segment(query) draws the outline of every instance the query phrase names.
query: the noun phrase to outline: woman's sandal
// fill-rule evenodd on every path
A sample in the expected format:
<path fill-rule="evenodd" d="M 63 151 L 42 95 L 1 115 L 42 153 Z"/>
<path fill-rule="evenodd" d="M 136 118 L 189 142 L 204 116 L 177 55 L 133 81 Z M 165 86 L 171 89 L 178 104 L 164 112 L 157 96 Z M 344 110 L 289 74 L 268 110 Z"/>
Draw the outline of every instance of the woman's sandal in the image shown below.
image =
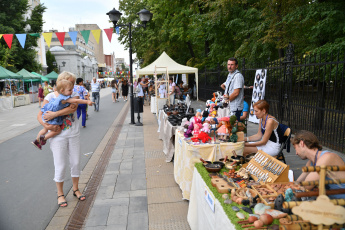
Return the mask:
<path fill-rule="evenodd" d="M 67 207 L 67 205 L 68 205 L 66 201 L 58 203 L 59 207 Z M 64 195 L 61 195 L 57 197 L 57 199 L 61 197 L 64 197 Z"/>
<path fill-rule="evenodd" d="M 74 191 L 73 190 L 73 195 L 76 197 L 81 201 L 82 201 L 86 200 L 86 196 L 84 195 L 83 194 L 78 197 L 77 197 L 76 192 L 80 190 L 78 189 Z"/>

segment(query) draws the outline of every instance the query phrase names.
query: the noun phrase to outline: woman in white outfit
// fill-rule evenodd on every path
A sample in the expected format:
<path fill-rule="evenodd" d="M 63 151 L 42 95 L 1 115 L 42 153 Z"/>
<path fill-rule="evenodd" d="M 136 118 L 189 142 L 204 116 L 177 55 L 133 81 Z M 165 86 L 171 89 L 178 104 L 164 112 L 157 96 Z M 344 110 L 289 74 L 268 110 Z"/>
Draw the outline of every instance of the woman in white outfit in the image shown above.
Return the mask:
<path fill-rule="evenodd" d="M 64 116 L 63 123 L 60 127 L 62 131 L 60 134 L 50 139 L 50 147 L 53 154 L 55 171 L 54 181 L 56 182 L 58 201 L 58 205 L 61 207 L 66 207 L 67 203 L 63 191 L 63 184 L 64 184 L 66 168 L 69 164 L 70 168 L 73 186 L 73 195 L 81 201 L 85 200 L 86 198 L 79 190 L 78 186 L 80 173 L 79 165 L 80 161 L 80 130 L 76 112 L 78 106 L 72 104 L 68 107 L 56 112 L 48 111 L 44 117 L 47 121 L 59 116 Z M 63 71 L 58 77 L 57 82 L 63 80 L 69 80 L 74 84 L 76 80 L 75 75 L 69 72 Z M 53 130 L 57 128 L 42 121 L 42 112 L 40 111 L 37 117 L 38 121 L 49 130 Z M 44 100 L 42 106 L 47 103 L 52 99 L 58 97 L 59 93 L 56 91 L 47 95 Z M 71 96 L 73 98 L 79 98 L 78 92 L 73 92 Z"/>
<path fill-rule="evenodd" d="M 246 140 L 243 156 L 245 156 L 251 153 L 256 153 L 259 149 L 270 155 L 274 156 L 278 155 L 280 147 L 280 143 L 282 139 L 282 131 L 276 118 L 268 114 L 269 108 L 269 104 L 264 100 L 258 100 L 253 106 L 256 117 L 261 120 L 260 121 L 257 134 L 245 138 L 245 142 Z"/>

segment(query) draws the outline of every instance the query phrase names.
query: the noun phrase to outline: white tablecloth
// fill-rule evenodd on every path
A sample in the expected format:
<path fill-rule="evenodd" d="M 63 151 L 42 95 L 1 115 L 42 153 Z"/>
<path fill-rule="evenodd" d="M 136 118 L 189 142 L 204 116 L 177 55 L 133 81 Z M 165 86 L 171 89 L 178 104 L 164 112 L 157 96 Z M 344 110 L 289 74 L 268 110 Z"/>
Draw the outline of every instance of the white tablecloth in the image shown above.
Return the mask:
<path fill-rule="evenodd" d="M 156 104 L 158 101 L 158 111 L 162 109 L 164 108 L 162 107 L 166 104 L 166 100 L 168 99 L 164 98 L 163 99 L 159 98 L 158 99 L 155 97 L 151 97 L 151 103 L 150 105 L 151 109 L 151 113 L 157 114 L 157 104 Z"/>
<path fill-rule="evenodd" d="M 187 219 L 190 226 L 191 230 L 217 230 L 221 229 L 228 230 L 232 230 L 236 227 L 232 224 L 218 200 L 214 197 L 212 191 L 208 190 L 213 198 L 214 202 L 214 213 L 206 201 L 205 196 L 207 186 L 196 168 L 194 166 L 194 174 L 193 178 L 189 204 Z"/>
<path fill-rule="evenodd" d="M 11 97 L 0 97 L 0 111 L 5 111 L 13 108 L 12 106 Z"/>
<path fill-rule="evenodd" d="M 186 142 L 183 134 L 176 130 L 175 139 L 174 164 L 174 177 L 176 182 L 179 186 L 182 192 L 183 199 L 189 200 L 193 177 L 194 163 L 201 162 L 200 159 L 201 158 L 208 161 L 213 161 L 217 160 L 226 156 L 230 157 L 233 155 L 232 151 L 235 150 L 237 155 L 243 155 L 244 142 L 232 143 L 228 142 L 224 143 L 213 144 L 197 145 L 193 145 Z"/>
<path fill-rule="evenodd" d="M 174 143 L 174 137 L 177 126 L 172 126 L 170 122 L 168 121 L 168 117 L 164 112 L 163 110 L 159 110 L 159 115 L 158 119 L 159 127 L 158 131 L 159 133 L 159 139 L 163 140 L 163 152 L 165 153 L 166 157 L 166 162 L 170 162 L 172 159 L 174 155 L 175 150 Z"/>

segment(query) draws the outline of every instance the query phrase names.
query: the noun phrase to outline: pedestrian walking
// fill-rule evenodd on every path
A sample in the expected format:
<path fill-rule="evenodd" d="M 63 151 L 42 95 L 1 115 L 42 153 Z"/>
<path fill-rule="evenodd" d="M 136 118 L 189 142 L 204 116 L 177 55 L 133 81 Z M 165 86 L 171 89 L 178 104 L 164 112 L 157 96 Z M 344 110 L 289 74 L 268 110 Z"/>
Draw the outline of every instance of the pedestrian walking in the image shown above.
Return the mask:
<path fill-rule="evenodd" d="M 94 111 L 99 111 L 100 95 L 100 90 L 101 88 L 99 83 L 97 81 L 95 76 L 93 79 L 93 82 L 91 84 L 92 95 L 94 104 L 95 108 L 94 106 Z"/>
<path fill-rule="evenodd" d="M 63 188 L 65 177 L 66 168 L 69 164 L 73 186 L 73 195 L 81 201 L 83 201 L 87 198 L 78 190 L 80 171 L 79 165 L 80 161 L 80 134 L 79 123 L 76 118 L 76 105 L 73 109 L 71 105 L 61 110 L 55 112 L 49 111 L 46 112 L 43 118 L 47 121 L 51 120 L 59 116 L 64 116 L 63 120 L 63 124 L 61 127 L 61 133 L 50 139 L 50 147 L 53 154 L 55 171 L 54 180 L 56 184 L 58 204 L 61 207 L 65 207 L 68 205 L 64 195 Z M 64 80 L 70 81 L 74 86 L 76 78 L 74 74 L 64 71 L 58 77 L 57 82 Z M 53 125 L 43 122 L 42 117 L 43 112 L 40 110 L 38 117 L 39 122 L 46 128 L 53 131 L 56 131 L 57 127 Z M 47 103 L 51 100 L 59 97 L 59 92 L 55 92 L 48 95 L 44 100 L 43 105 Z M 71 98 L 78 99 L 78 95 L 76 92 L 72 92 Z"/>
<path fill-rule="evenodd" d="M 118 87 L 116 83 L 116 80 L 112 80 L 111 84 L 112 92 L 112 98 L 114 104 L 117 100 Z"/>
<path fill-rule="evenodd" d="M 51 92 L 53 92 L 53 88 L 49 85 L 47 81 L 44 82 L 43 90 L 44 98 L 46 96 Z"/>
<path fill-rule="evenodd" d="M 76 84 L 74 87 L 73 91 L 78 93 L 80 99 L 81 99 L 85 100 L 87 96 L 87 91 L 85 87 L 83 85 L 83 79 L 81 78 L 77 78 L 76 83 Z M 85 104 L 79 104 L 77 110 L 77 118 L 79 119 L 82 114 L 82 127 L 85 128 L 86 128 L 86 111 L 87 105 Z"/>
<path fill-rule="evenodd" d="M 129 86 L 127 80 L 124 80 L 122 84 L 122 95 L 124 99 L 124 101 L 127 101 L 128 93 Z"/>
<path fill-rule="evenodd" d="M 119 97 L 117 98 L 122 98 L 122 85 L 124 81 L 123 79 L 120 79 L 118 83 L 118 91 Z"/>
<path fill-rule="evenodd" d="M 43 89 L 41 84 L 39 84 L 38 93 L 39 107 L 40 109 L 41 107 L 41 102 L 43 102 L 44 98 L 44 96 Z"/>
<path fill-rule="evenodd" d="M 61 80 L 58 86 L 56 92 L 60 95 L 56 99 L 52 98 L 49 103 L 45 103 L 41 109 L 43 115 L 48 111 L 53 111 L 53 112 L 61 110 L 66 107 L 67 107 L 72 103 L 81 104 L 85 104 L 89 102 L 81 99 L 70 98 L 73 91 L 73 86 L 71 82 L 66 80 Z M 38 134 L 36 138 L 32 143 L 35 147 L 41 150 L 43 145 L 45 145 L 47 140 L 60 134 L 61 130 L 60 126 L 63 125 L 63 117 L 59 116 L 47 122 L 51 125 L 57 126 L 57 131 L 50 131 L 48 134 L 48 129 L 44 127 Z M 92 105 L 92 102 L 89 103 Z M 49 94 L 46 96 L 50 95 L 52 94 Z"/>

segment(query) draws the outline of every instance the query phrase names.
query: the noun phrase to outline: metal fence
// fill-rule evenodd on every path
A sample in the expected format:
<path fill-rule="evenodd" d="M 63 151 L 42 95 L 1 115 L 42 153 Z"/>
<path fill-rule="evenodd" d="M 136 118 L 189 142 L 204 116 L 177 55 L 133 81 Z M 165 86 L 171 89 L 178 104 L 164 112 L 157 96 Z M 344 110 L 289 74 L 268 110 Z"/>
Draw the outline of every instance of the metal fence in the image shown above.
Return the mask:
<path fill-rule="evenodd" d="M 267 73 L 265 99 L 270 103 L 270 113 L 274 116 L 281 122 L 291 127 L 293 132 L 304 129 L 313 132 L 320 140 L 323 145 L 341 152 L 345 152 L 345 81 L 344 73 L 345 65 L 345 55 L 340 53 L 332 54 L 322 54 L 300 57 L 294 56 L 294 47 L 291 43 L 286 50 L 286 57 L 279 60 L 267 61 L 260 63 L 246 63 L 245 59 L 240 60 L 239 67 L 245 79 L 245 85 L 253 85 L 255 73 L 257 69 L 267 69 Z M 222 71 L 220 67 L 215 70 L 208 70 L 206 69 L 199 71 L 199 98 L 202 100 L 210 99 L 214 91 L 221 91 L 220 85 L 225 82 L 228 73 L 225 66 Z M 252 90 L 245 90 L 246 100 L 250 104 L 251 98 Z"/>

